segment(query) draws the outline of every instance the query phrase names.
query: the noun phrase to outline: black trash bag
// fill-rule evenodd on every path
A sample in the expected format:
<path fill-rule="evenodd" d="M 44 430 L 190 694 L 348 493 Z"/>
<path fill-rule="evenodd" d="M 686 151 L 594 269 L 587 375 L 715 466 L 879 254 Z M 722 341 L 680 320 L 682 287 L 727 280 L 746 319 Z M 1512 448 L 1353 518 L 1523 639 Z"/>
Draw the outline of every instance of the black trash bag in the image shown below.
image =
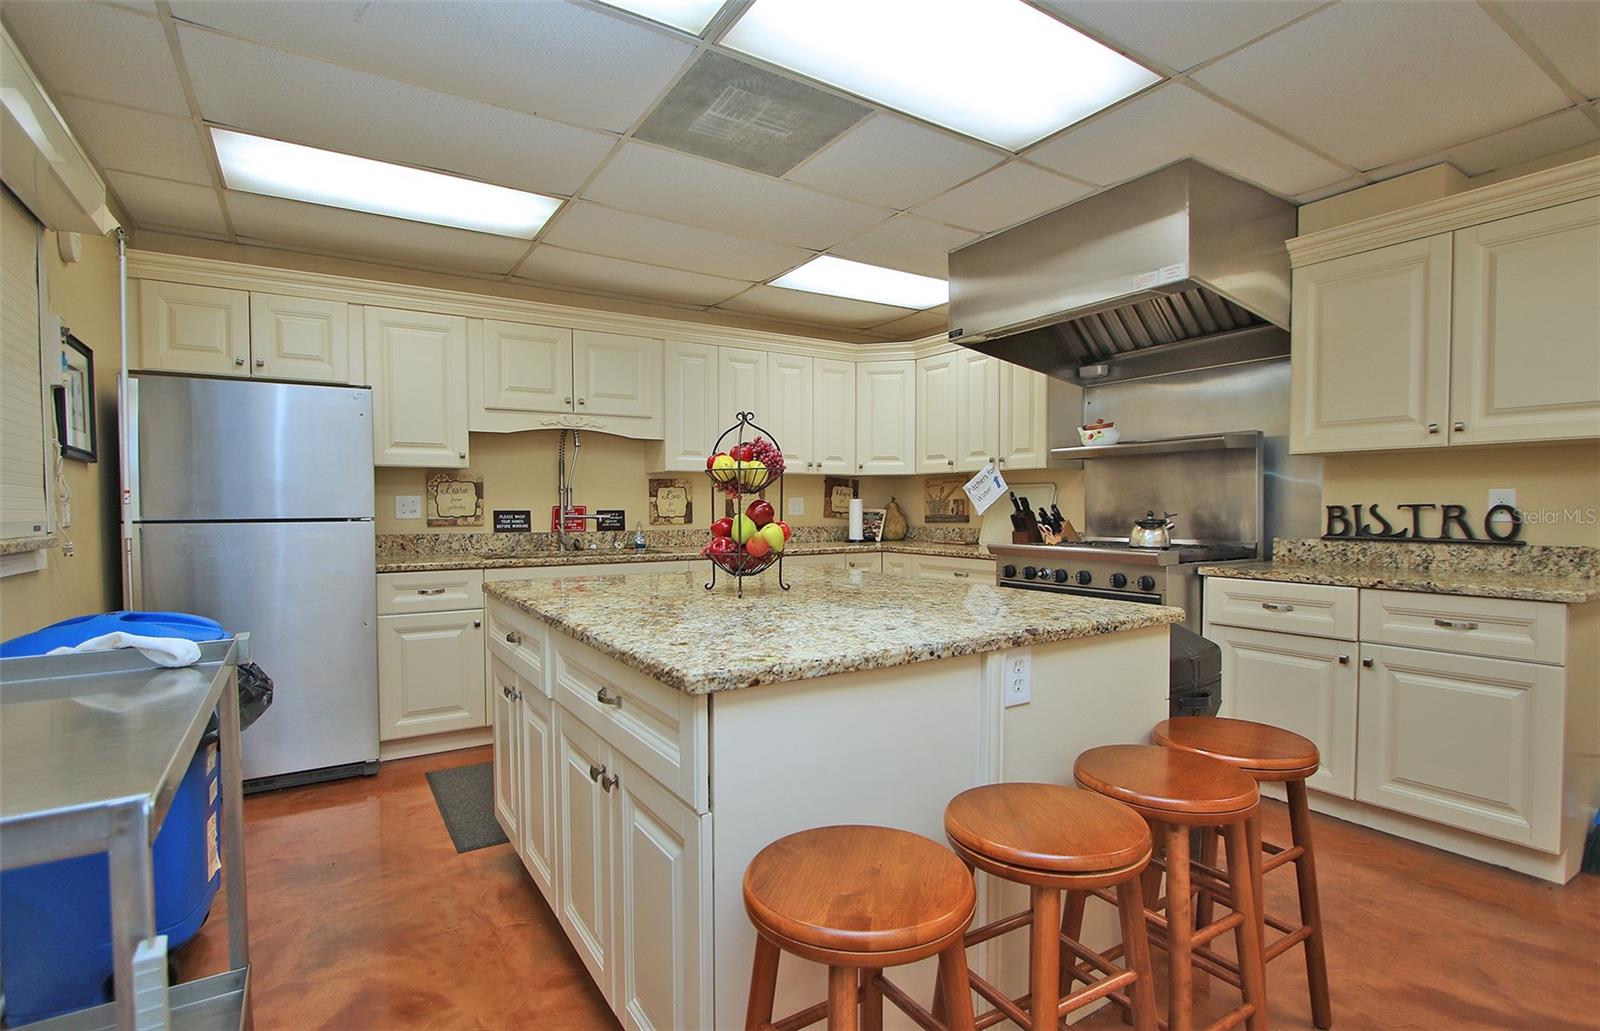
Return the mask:
<path fill-rule="evenodd" d="M 241 731 L 250 726 L 263 715 L 272 703 L 274 688 L 273 680 L 255 663 L 248 663 L 238 667 L 238 687 Z M 216 743 L 220 737 L 217 714 L 213 714 L 202 739 L 202 745 Z"/>

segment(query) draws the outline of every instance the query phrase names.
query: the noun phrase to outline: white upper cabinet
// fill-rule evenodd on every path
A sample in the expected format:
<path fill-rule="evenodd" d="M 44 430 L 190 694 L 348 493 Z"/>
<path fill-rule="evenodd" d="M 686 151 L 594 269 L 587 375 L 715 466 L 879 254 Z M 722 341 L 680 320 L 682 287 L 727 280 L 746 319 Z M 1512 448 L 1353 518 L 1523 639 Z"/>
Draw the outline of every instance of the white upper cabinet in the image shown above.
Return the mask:
<path fill-rule="evenodd" d="M 856 366 L 854 362 L 818 358 L 813 360 L 811 431 L 812 435 L 811 468 L 813 472 L 847 474 L 855 467 L 857 414 L 856 393 Z"/>
<path fill-rule="evenodd" d="M 1296 269 L 1293 275 L 1291 450 L 1298 452 L 1386 449 L 1445 445 L 1449 398 L 1451 239 L 1446 234 L 1397 244 Z"/>
<path fill-rule="evenodd" d="M 1048 462 L 1051 428 L 1048 408 L 1050 384 L 1045 374 L 1007 362 L 1000 362 L 999 458 L 1001 466 L 1008 469 L 1027 469 L 1044 468 Z M 1075 421 L 1081 418 L 1081 400 L 1071 408 L 1070 419 Z M 1077 388 L 1061 382 L 1058 388 L 1080 393 Z"/>
<path fill-rule="evenodd" d="M 769 400 L 768 387 L 768 354 L 764 351 L 743 348 L 721 347 L 719 353 L 717 424 L 724 427 L 731 424 L 739 412 L 753 412 L 757 422 L 765 424 L 768 413 L 762 410 Z"/>
<path fill-rule="evenodd" d="M 916 361 L 912 360 L 864 361 L 857 365 L 857 426 L 856 471 L 868 475 L 887 475 L 910 474 L 916 471 L 915 451 L 917 419 Z"/>
<path fill-rule="evenodd" d="M 767 360 L 767 398 L 765 406 L 758 410 L 758 421 L 777 439 L 788 471 L 812 471 L 815 464 L 813 441 L 813 358 L 777 353 L 770 353 Z"/>
<path fill-rule="evenodd" d="M 664 344 L 665 388 L 663 441 L 651 464 L 653 471 L 701 471 L 716 439 L 723 429 L 719 399 L 719 349 L 715 346 L 668 339 Z"/>
<path fill-rule="evenodd" d="M 140 319 L 140 369 L 244 377 L 250 376 L 250 314 L 249 295 L 246 291 L 142 280 L 139 285 Z"/>
<path fill-rule="evenodd" d="M 1454 233 L 1454 282 L 1450 406 L 1452 443 L 1484 443 L 1600 437 L 1600 198 L 1589 198 L 1476 226 Z"/>
<path fill-rule="evenodd" d="M 960 362 L 958 352 L 948 352 L 916 360 L 916 408 L 924 415 L 916 423 L 916 471 L 926 473 L 948 472 L 956 468 L 959 437 Z"/>
<path fill-rule="evenodd" d="M 506 432 L 551 428 L 589 429 L 643 439 L 661 439 L 664 343 L 657 338 L 544 325 L 474 319 L 469 326 L 468 363 L 470 424 L 473 431 Z"/>
<path fill-rule="evenodd" d="M 348 304 L 340 302 L 252 292 L 250 296 L 252 375 L 279 380 L 333 383 L 352 382 Z"/>
<path fill-rule="evenodd" d="M 955 451 L 956 469 L 974 471 L 993 461 L 997 461 L 1000 453 L 1000 367 L 1002 363 L 997 359 L 970 349 L 956 351 L 958 371 L 958 392 L 957 445 Z"/>
<path fill-rule="evenodd" d="M 661 339 L 577 329 L 573 334 L 573 364 L 576 411 L 581 415 L 651 418 L 659 414 L 663 348 Z"/>
<path fill-rule="evenodd" d="M 375 465 L 384 466 L 465 467 L 468 463 L 467 366 L 466 321 L 463 317 L 392 309 L 367 308 L 364 314 L 368 372 L 372 378 Z"/>
<path fill-rule="evenodd" d="M 481 323 L 482 343 L 481 375 L 474 376 L 473 408 L 502 412 L 570 412 L 573 407 L 573 332 L 567 328 L 487 320 Z"/>

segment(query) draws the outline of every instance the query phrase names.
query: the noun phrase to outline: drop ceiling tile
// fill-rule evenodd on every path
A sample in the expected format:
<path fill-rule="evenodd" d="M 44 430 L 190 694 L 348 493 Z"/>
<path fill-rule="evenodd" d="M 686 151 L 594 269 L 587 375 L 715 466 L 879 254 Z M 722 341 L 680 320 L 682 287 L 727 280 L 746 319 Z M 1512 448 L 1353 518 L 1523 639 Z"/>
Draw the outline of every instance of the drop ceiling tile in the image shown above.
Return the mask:
<path fill-rule="evenodd" d="M 61 96 L 56 101 L 72 130 L 101 169 L 118 170 L 208 186 L 212 181 L 205 151 L 192 121 L 154 114 L 75 96 Z"/>
<path fill-rule="evenodd" d="M 550 194 L 569 195 L 592 173 L 615 143 L 612 136 L 566 125 L 184 26 L 179 37 L 203 118 L 246 131 L 361 156 L 435 168 L 507 186 Z"/>
<path fill-rule="evenodd" d="M 527 249 L 527 242 L 440 226 L 238 192 L 227 191 L 226 201 L 236 232 L 243 238 L 283 247 L 331 253 L 449 271 L 508 273 Z"/>
<path fill-rule="evenodd" d="M 752 239 L 768 240 L 821 250 L 888 217 L 891 212 L 828 196 L 783 181 L 631 141 L 604 168 L 584 193 L 585 197 L 608 205 Z"/>
<path fill-rule="evenodd" d="M 190 113 L 161 22 L 118 7 L 46 0 L 5 0 L 3 20 L 28 60 L 54 97 L 69 93 L 181 117 Z"/>
<path fill-rule="evenodd" d="M 1131 3 L 1126 0 L 1044 0 L 1043 5 L 1138 54 L 1183 71 L 1250 41 L 1319 6 L 1322 1 L 1294 2 L 1287 0 L 1191 0 Z"/>
<path fill-rule="evenodd" d="M 1600 98 L 1600 5 L 1590 0 L 1518 0 L 1513 3 L 1503 2 L 1495 5 L 1524 31 L 1541 52 L 1550 59 L 1560 73 L 1588 98 Z"/>
<path fill-rule="evenodd" d="M 716 306 L 725 310 L 761 314 L 794 321 L 829 326 L 862 329 L 881 324 L 913 313 L 908 309 L 758 284 L 748 291 Z"/>
<path fill-rule="evenodd" d="M 1570 105 L 1568 98 L 1499 26 L 1476 4 L 1362 2 L 1329 7 L 1196 73 L 1194 79 L 1232 102 L 1360 170 L 1376 168 L 1530 120 Z"/>
<path fill-rule="evenodd" d="M 947 310 L 942 305 L 940 308 L 919 312 L 872 328 L 874 332 L 883 334 L 891 339 L 902 340 L 913 340 L 946 332 L 948 328 L 949 318 Z"/>
<path fill-rule="evenodd" d="M 979 234 L 902 213 L 850 240 L 833 247 L 830 252 L 838 256 L 872 264 L 942 279 L 948 276 L 947 252 L 979 238 Z"/>
<path fill-rule="evenodd" d="M 226 233 L 226 228 L 215 191 L 212 187 L 176 182 L 123 172 L 106 172 L 108 183 L 135 222 L 142 225 L 157 224 L 179 229 L 191 229 L 214 233 Z"/>
<path fill-rule="evenodd" d="M 547 284 L 579 288 L 602 293 L 701 306 L 708 306 L 727 299 L 750 286 L 749 282 L 572 251 L 540 243 L 516 271 L 516 277 Z"/>
<path fill-rule="evenodd" d="M 565 210 L 543 237 L 546 242 L 570 249 L 714 276 L 730 277 L 750 282 L 772 278 L 804 262 L 814 254 L 807 249 L 748 240 L 578 200 Z"/>
<path fill-rule="evenodd" d="M 1377 179 L 1385 179 L 1446 161 L 1470 177 L 1479 175 L 1600 139 L 1600 127 L 1577 106 L 1510 129 L 1461 143 L 1424 157 L 1399 163 L 1372 172 Z M 1600 106 L 1585 105 L 1592 109 Z"/>
<path fill-rule="evenodd" d="M 621 132 L 641 116 L 694 51 L 688 43 L 619 17 L 561 0 L 530 3 L 462 2 L 440 3 L 299 2 L 278 3 L 174 2 L 174 15 L 256 41 L 528 113 L 585 126 Z"/>
<path fill-rule="evenodd" d="M 861 123 L 788 176 L 790 180 L 851 199 L 895 209 L 906 209 L 998 164 L 1004 156 L 894 115 L 880 113 Z"/>
<path fill-rule="evenodd" d="M 916 214 L 984 233 L 1007 227 L 1075 200 L 1091 192 L 1094 188 L 1018 161 L 1013 161 L 914 209 Z"/>
<path fill-rule="evenodd" d="M 1075 127 L 1028 152 L 1027 159 L 1080 179 L 1104 185 L 1125 181 L 1190 155 L 1287 197 L 1345 176 L 1347 171 L 1184 85 L 1171 83 L 1153 89 L 1127 103 Z"/>

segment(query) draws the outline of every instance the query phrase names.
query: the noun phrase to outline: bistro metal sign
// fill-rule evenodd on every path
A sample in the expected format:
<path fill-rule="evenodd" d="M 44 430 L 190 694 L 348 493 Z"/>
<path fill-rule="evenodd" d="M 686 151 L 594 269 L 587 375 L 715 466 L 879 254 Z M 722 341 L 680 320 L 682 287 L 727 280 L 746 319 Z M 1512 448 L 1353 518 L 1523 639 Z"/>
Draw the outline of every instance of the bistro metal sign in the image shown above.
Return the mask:
<path fill-rule="evenodd" d="M 1406 503 L 1392 506 L 1397 512 L 1392 515 L 1385 513 L 1379 504 L 1327 505 L 1324 540 L 1405 541 L 1431 543 L 1473 543 L 1519 545 L 1523 522 L 1520 512 L 1513 506 L 1505 504 L 1490 506 L 1475 529 L 1465 505 L 1434 503 Z"/>

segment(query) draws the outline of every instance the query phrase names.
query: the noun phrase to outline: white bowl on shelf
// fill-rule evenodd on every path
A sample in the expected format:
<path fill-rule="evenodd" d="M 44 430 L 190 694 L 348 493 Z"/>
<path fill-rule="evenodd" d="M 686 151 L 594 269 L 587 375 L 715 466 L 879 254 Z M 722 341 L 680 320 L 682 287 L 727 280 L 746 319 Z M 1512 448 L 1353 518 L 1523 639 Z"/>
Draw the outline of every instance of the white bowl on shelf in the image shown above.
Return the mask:
<path fill-rule="evenodd" d="M 1112 425 L 1088 427 L 1079 426 L 1077 430 L 1080 440 L 1084 446 L 1096 447 L 1113 445 L 1120 440 L 1120 432 Z"/>

